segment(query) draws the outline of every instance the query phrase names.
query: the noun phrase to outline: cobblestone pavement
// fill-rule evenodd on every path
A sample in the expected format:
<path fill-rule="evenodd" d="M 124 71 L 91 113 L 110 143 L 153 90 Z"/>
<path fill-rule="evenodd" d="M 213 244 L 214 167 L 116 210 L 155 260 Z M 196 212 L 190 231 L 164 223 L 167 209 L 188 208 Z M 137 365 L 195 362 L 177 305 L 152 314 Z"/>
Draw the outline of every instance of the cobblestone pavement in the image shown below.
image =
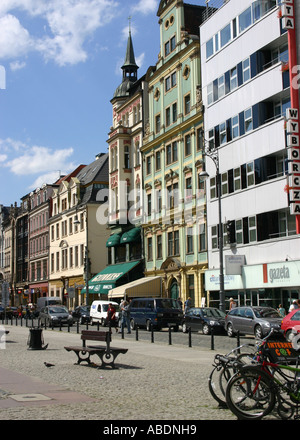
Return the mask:
<path fill-rule="evenodd" d="M 49 330 L 43 331 L 44 343 L 49 345 L 46 350 L 30 350 L 27 345 L 29 334 L 29 328 L 8 325 L 4 328 L 9 331 L 5 344 L 0 344 L 0 420 L 154 420 L 236 420 L 235 416 L 227 409 L 220 409 L 217 403 L 211 396 L 208 389 L 208 378 L 216 352 L 206 348 L 183 347 L 135 340 L 134 334 L 128 335 L 123 340 L 119 334 L 113 334 L 112 346 L 128 348 L 127 354 L 120 354 L 116 361 L 118 369 L 100 369 L 74 364 L 77 359 L 75 354 L 64 349 L 65 345 L 81 345 L 80 334 Z M 48 369 L 43 362 L 55 364 Z"/>

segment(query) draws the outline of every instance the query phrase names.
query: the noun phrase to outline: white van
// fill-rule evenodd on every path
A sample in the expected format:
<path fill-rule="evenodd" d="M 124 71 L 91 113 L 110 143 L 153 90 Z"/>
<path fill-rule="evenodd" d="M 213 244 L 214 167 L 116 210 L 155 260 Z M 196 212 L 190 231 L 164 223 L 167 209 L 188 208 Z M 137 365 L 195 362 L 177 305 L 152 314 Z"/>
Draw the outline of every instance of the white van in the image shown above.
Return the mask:
<path fill-rule="evenodd" d="M 119 304 L 115 302 L 109 301 L 108 301 L 97 300 L 92 303 L 90 310 L 90 322 L 93 326 L 94 323 L 101 322 L 99 323 L 103 326 L 107 326 L 107 314 L 108 306 L 110 303 L 115 307 L 116 311 L 116 316 L 118 319 L 119 315 L 119 310 L 120 312 Z"/>
<path fill-rule="evenodd" d="M 43 308 L 50 305 L 62 305 L 62 301 L 60 297 L 41 297 L 37 299 L 37 310 L 38 312 Z"/>

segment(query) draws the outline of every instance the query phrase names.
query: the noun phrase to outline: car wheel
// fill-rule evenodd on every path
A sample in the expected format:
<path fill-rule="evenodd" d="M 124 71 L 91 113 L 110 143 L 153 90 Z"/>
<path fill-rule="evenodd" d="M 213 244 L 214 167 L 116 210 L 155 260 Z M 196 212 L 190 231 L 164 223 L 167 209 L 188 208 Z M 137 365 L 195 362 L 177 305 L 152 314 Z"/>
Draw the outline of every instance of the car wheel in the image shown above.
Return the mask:
<path fill-rule="evenodd" d="M 293 334 L 292 330 L 287 330 L 289 331 L 286 331 L 285 337 L 288 342 L 291 342 L 292 340 Z"/>
<path fill-rule="evenodd" d="M 208 324 L 203 324 L 202 331 L 203 334 L 205 335 L 209 335 L 210 333 L 210 328 Z"/>
<path fill-rule="evenodd" d="M 94 324 L 93 319 L 91 317 L 90 324 L 92 327 Z"/>
<path fill-rule="evenodd" d="M 103 317 L 100 322 L 101 326 L 106 326 L 105 320 Z"/>
<path fill-rule="evenodd" d="M 261 326 L 257 325 L 254 330 L 254 334 L 256 339 L 262 339 L 263 335 L 263 332 Z"/>
<path fill-rule="evenodd" d="M 136 325 L 134 319 L 131 319 L 130 324 L 131 329 L 134 330 L 136 329 Z"/>
<path fill-rule="evenodd" d="M 150 332 L 152 328 L 152 324 L 150 320 L 147 320 L 146 323 L 146 329 L 149 333 Z"/>
<path fill-rule="evenodd" d="M 234 337 L 234 333 L 232 324 L 228 324 L 227 329 L 227 335 L 230 337 Z"/>

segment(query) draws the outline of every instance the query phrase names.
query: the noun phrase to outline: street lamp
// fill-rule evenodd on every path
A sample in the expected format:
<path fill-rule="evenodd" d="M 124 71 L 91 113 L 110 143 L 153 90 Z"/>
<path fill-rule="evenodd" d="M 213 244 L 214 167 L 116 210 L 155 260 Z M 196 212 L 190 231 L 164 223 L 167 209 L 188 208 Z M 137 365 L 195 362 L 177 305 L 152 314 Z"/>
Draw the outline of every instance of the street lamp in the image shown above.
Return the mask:
<path fill-rule="evenodd" d="M 213 161 L 216 168 L 216 182 L 218 198 L 218 215 L 219 219 L 218 224 L 218 232 L 219 256 L 220 274 L 219 278 L 220 284 L 219 298 L 220 297 L 219 309 L 225 312 L 225 298 L 224 275 L 223 252 L 223 228 L 222 221 L 221 198 L 221 193 L 222 189 L 221 182 L 221 176 L 219 166 L 219 153 L 217 148 L 213 144 L 213 148 L 210 148 L 211 142 L 206 148 L 205 145 L 206 141 L 202 132 L 202 137 L 203 143 L 202 152 L 203 156 L 208 156 Z M 205 170 L 200 173 L 200 177 L 201 177 L 205 180 L 209 179 L 209 174 Z"/>

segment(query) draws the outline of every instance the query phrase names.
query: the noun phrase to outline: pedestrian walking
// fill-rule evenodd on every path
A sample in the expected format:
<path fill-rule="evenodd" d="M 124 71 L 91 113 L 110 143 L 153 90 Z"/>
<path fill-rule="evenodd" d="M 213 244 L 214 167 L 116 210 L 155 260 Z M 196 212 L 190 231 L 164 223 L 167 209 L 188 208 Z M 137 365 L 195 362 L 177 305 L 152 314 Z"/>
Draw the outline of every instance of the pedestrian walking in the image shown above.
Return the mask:
<path fill-rule="evenodd" d="M 107 313 L 107 321 L 110 328 L 113 327 L 115 327 L 116 332 L 118 332 L 117 324 L 116 311 L 115 307 L 110 303 L 109 302 Z"/>
<path fill-rule="evenodd" d="M 125 300 L 122 304 L 121 309 L 122 318 L 121 325 L 121 330 L 122 332 L 126 325 L 127 327 L 127 334 L 129 334 L 131 333 L 130 320 L 130 314 L 129 303 L 126 301 Z"/>
<path fill-rule="evenodd" d="M 191 308 L 192 304 L 191 299 L 191 297 L 187 297 L 189 298 L 185 301 L 184 306 L 184 313 L 187 313 L 188 309 Z"/>
<path fill-rule="evenodd" d="M 277 310 L 279 314 L 281 317 L 285 317 L 286 315 L 286 311 L 283 307 L 282 304 L 279 304 L 278 308 Z"/>
<path fill-rule="evenodd" d="M 298 305 L 296 300 L 294 300 L 290 306 L 289 311 L 290 312 L 298 308 Z"/>
<path fill-rule="evenodd" d="M 177 302 L 179 303 L 181 310 L 182 308 L 182 302 L 180 297 L 178 297 Z"/>
<path fill-rule="evenodd" d="M 234 309 L 237 305 L 237 304 L 234 299 L 234 298 L 231 297 L 230 299 L 230 303 L 229 310 L 230 310 Z"/>

